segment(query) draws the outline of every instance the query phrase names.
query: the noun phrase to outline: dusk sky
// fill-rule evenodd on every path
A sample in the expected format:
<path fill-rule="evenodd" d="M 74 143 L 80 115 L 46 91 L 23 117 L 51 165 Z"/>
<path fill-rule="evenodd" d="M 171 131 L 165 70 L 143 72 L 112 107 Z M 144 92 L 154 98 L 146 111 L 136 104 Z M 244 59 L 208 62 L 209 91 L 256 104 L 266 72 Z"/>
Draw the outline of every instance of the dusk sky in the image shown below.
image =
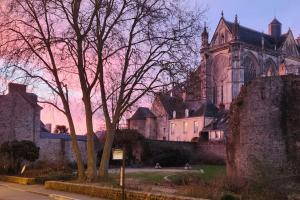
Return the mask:
<path fill-rule="evenodd" d="M 190 0 L 192 5 L 195 4 L 199 6 L 203 5 L 208 7 L 207 18 L 207 26 L 208 24 L 211 35 L 215 28 L 216 27 L 221 15 L 221 11 L 223 10 L 225 19 L 230 21 L 234 21 L 235 14 L 237 14 L 241 25 L 260 31 L 267 33 L 267 29 L 268 25 L 275 16 L 282 24 L 282 31 L 287 32 L 289 26 L 293 32 L 294 37 L 298 37 L 300 33 L 300 1 L 298 0 Z"/>
<path fill-rule="evenodd" d="M 237 14 L 241 25 L 254 29 L 258 31 L 268 33 L 268 25 L 275 16 L 282 24 L 282 29 L 283 33 L 287 32 L 289 26 L 292 30 L 295 38 L 299 36 L 300 32 L 300 0 L 225 0 L 187 0 L 190 7 L 204 7 L 208 9 L 204 21 L 206 21 L 209 28 L 210 35 L 210 39 L 219 21 L 221 15 L 221 11 L 223 10 L 225 19 L 230 21 L 234 21 L 235 14 Z M 57 124 L 67 124 L 67 123 L 63 115 L 57 113 L 54 108 L 45 108 L 42 114 L 42 119 L 44 123 L 52 123 L 53 127 Z M 85 128 L 84 115 L 82 115 L 83 109 L 76 106 L 74 110 L 73 110 L 78 132 L 80 134 L 84 133 Z M 98 116 L 95 120 L 95 130 L 99 130 L 103 125 L 100 118 Z"/>

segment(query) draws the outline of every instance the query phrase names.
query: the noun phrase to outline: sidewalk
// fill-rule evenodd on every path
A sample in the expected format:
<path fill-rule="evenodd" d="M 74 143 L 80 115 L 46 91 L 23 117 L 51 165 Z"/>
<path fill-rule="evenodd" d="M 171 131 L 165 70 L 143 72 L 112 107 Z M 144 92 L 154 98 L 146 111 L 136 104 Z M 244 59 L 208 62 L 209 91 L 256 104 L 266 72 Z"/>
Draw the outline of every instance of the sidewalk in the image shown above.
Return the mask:
<path fill-rule="evenodd" d="M 49 195 L 57 195 L 75 199 L 78 200 L 106 200 L 104 199 L 96 198 L 83 195 L 65 192 L 52 190 L 46 189 L 41 185 L 23 185 L 12 183 L 4 182 L 0 182 L 0 186 L 8 188 L 8 189 L 24 193 L 24 195 L 27 193 L 35 194 L 46 197 L 49 197 Z M 1 198 L 1 193 L 0 195 L 0 200 Z M 21 199 L 22 199 L 21 195 L 20 198 Z"/>

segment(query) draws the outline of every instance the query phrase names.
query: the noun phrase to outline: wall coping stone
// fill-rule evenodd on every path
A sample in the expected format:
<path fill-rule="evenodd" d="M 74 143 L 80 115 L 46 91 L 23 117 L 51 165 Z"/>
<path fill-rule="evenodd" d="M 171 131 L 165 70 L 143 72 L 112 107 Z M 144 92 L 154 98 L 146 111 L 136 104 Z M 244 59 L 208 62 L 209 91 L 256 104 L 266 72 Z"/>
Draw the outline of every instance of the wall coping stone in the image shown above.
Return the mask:
<path fill-rule="evenodd" d="M 87 195 L 101 198 L 105 198 L 113 200 L 119 200 L 121 196 L 121 189 L 119 188 L 115 188 L 105 187 L 90 185 L 75 183 L 64 182 L 58 181 L 47 181 L 44 186 L 47 189 L 59 190 L 61 191 L 70 192 Z M 126 199 L 135 200 L 208 200 L 206 199 L 202 199 L 189 197 L 185 197 L 172 195 L 168 195 L 156 193 L 143 192 L 141 191 L 126 190 Z"/>
<path fill-rule="evenodd" d="M 25 185 L 31 185 L 36 183 L 35 178 L 17 177 L 19 176 L 0 176 L 0 180 L 2 181 L 15 183 Z"/>

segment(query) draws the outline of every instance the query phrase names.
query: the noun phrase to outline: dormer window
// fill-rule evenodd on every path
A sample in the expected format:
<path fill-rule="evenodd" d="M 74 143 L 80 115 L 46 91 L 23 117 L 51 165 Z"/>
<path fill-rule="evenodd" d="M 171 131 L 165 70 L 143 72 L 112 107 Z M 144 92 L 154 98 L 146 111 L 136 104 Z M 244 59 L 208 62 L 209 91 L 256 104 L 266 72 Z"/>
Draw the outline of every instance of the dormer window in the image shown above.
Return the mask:
<path fill-rule="evenodd" d="M 173 111 L 173 119 L 177 118 L 176 117 L 176 111 Z"/>
<path fill-rule="evenodd" d="M 189 110 L 187 109 L 185 109 L 185 116 L 186 118 L 189 117 Z"/>

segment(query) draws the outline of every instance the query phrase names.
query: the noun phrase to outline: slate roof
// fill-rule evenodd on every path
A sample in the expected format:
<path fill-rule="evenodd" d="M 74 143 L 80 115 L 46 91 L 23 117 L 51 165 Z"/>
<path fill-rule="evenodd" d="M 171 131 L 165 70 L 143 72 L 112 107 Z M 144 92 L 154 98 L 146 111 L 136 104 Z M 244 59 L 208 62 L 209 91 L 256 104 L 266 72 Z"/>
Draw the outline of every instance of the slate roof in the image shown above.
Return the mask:
<path fill-rule="evenodd" d="M 203 131 L 216 130 L 222 130 L 226 133 L 227 133 L 229 124 L 229 111 L 227 110 L 220 110 L 217 114 L 216 118 L 208 125 L 204 127 Z"/>
<path fill-rule="evenodd" d="M 45 132 L 40 132 L 40 138 L 45 139 L 62 139 L 66 141 L 70 141 L 71 139 L 70 135 L 66 134 L 60 134 Z M 77 135 L 77 141 L 87 141 L 87 137 L 83 135 Z"/>
<path fill-rule="evenodd" d="M 194 112 L 196 113 L 192 113 L 191 116 L 199 116 L 212 117 L 216 117 L 218 113 L 218 109 L 212 102 L 208 101 L 207 101 L 203 103 L 199 109 Z"/>
<path fill-rule="evenodd" d="M 201 106 L 196 110 L 195 111 L 189 108 L 190 107 L 186 104 L 184 102 L 181 98 L 177 97 L 172 97 L 166 94 L 159 94 L 159 97 L 162 104 L 165 109 L 169 115 L 171 119 L 173 115 L 173 111 L 176 111 L 176 118 L 185 118 L 185 109 L 189 109 L 189 117 L 205 116 L 208 117 L 214 117 L 216 116 L 218 112 L 218 108 L 212 103 L 208 101 L 202 102 Z"/>
<path fill-rule="evenodd" d="M 176 111 L 176 118 L 181 118 L 185 116 L 185 110 L 187 107 L 184 103 L 182 99 L 178 97 L 174 96 L 171 96 L 167 94 L 160 93 L 159 95 L 158 93 L 158 98 L 159 98 L 162 105 L 168 114 L 171 119 L 173 115 L 173 111 Z"/>
<path fill-rule="evenodd" d="M 271 22 L 270 24 L 281 24 L 275 17 Z"/>
<path fill-rule="evenodd" d="M 130 119 L 131 120 L 143 120 L 147 118 L 156 118 L 156 116 L 152 113 L 150 109 L 145 107 L 139 107 Z"/>
<path fill-rule="evenodd" d="M 281 37 L 276 40 L 271 36 L 267 34 L 239 25 L 239 33 L 238 31 L 239 36 L 239 40 L 247 44 L 250 44 L 258 47 L 262 47 L 262 36 L 264 39 L 264 48 L 274 50 L 276 45 L 276 47 L 277 49 L 281 47 L 285 41 L 287 37 L 287 34 L 284 34 L 280 36 Z M 234 28 L 235 24 L 226 20 L 224 20 L 226 24 L 232 33 L 233 33 Z"/>

